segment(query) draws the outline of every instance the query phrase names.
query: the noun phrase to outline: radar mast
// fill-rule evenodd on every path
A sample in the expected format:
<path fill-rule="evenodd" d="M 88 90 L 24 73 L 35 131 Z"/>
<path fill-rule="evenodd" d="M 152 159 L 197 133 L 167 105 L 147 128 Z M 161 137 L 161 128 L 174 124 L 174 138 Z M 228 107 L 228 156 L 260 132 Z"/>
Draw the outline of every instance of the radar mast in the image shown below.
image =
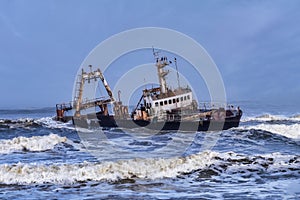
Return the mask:
<path fill-rule="evenodd" d="M 161 93 L 164 94 L 167 92 L 167 86 L 165 76 L 170 72 L 165 70 L 164 71 L 164 66 L 165 68 L 168 64 L 169 65 L 167 57 L 159 57 L 159 52 L 154 50 L 154 47 L 153 49 L 153 53 L 154 57 L 156 60 L 156 64 L 157 70 L 160 86 Z"/>

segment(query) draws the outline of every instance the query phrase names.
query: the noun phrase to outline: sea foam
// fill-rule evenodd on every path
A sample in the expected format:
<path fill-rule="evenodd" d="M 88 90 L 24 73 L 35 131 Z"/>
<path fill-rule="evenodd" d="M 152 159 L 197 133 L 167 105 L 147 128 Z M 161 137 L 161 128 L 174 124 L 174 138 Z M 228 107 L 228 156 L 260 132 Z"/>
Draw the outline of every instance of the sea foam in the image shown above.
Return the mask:
<path fill-rule="evenodd" d="M 0 165 L 0 183 L 9 184 L 41 184 L 45 183 L 64 184 L 70 184 L 78 182 L 93 181 L 118 181 L 124 179 L 146 179 L 175 178 L 178 176 L 186 174 L 195 174 L 198 178 L 202 170 L 216 171 L 213 175 L 217 179 L 222 177 L 225 178 L 235 176 L 241 178 L 246 174 L 257 176 L 263 172 L 270 174 L 283 173 L 297 176 L 299 173 L 299 166 L 300 158 L 296 156 L 277 153 L 262 155 L 256 155 L 252 156 L 240 155 L 233 152 L 218 153 L 218 152 L 207 151 L 185 157 L 175 157 L 166 159 L 160 158 L 134 159 L 114 161 L 108 161 L 100 163 L 92 163 L 86 162 L 79 164 L 55 164 L 51 165 L 39 164 L 26 164 L 22 163 L 14 164 L 6 164 Z"/>
<path fill-rule="evenodd" d="M 262 115 L 256 116 L 242 117 L 241 121 L 244 122 L 255 121 L 260 122 L 277 121 L 291 121 L 295 122 L 300 121 L 300 115 L 296 114 L 298 115 L 289 116 L 281 115 L 264 114 Z"/>
<path fill-rule="evenodd" d="M 284 125 L 286 124 L 263 124 L 265 123 L 260 124 L 251 126 L 243 126 L 236 129 L 245 129 L 249 130 L 251 129 L 262 130 L 277 134 L 290 138 L 295 139 L 300 139 L 300 124 Z"/>
<path fill-rule="evenodd" d="M 44 117 L 36 120 L 35 121 L 36 123 L 46 127 L 49 128 L 63 128 L 68 129 L 75 130 L 74 125 L 73 127 L 71 121 L 66 123 L 59 122 L 53 119 L 53 117 Z"/>
<path fill-rule="evenodd" d="M 20 163 L 12 165 L 8 164 L 0 165 L 0 183 L 11 184 L 52 183 L 72 183 L 91 180 L 96 181 L 117 181 L 121 179 L 141 178 L 142 179 L 155 179 L 167 177 L 175 177 L 181 173 L 187 172 L 191 172 L 192 170 L 206 167 L 212 163 L 216 153 L 212 152 L 205 152 L 198 154 L 185 157 L 177 157 L 165 159 L 161 158 L 135 159 L 114 161 L 109 161 L 101 163 L 91 163 L 85 162 L 81 164 L 60 164 L 55 165 L 33 164 L 26 164 Z"/>
<path fill-rule="evenodd" d="M 67 137 L 61 137 L 55 134 L 51 134 L 49 135 L 43 136 L 23 137 L 22 136 L 11 139 L 5 140 L 0 140 L 0 152 L 1 154 L 5 154 L 10 153 L 16 151 L 43 151 L 51 149 L 53 149 L 55 145 L 67 141 Z"/>

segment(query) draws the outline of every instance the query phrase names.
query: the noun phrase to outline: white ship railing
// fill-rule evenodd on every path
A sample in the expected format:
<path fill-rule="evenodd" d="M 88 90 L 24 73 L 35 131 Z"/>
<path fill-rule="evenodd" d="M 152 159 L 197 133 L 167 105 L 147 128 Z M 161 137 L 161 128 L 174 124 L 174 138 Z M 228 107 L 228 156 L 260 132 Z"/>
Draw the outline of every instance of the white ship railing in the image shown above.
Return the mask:
<path fill-rule="evenodd" d="M 230 104 L 222 102 L 199 102 L 198 105 L 199 108 L 205 110 L 220 109 L 218 108 L 230 109 L 234 110 L 238 109 L 234 106 Z"/>

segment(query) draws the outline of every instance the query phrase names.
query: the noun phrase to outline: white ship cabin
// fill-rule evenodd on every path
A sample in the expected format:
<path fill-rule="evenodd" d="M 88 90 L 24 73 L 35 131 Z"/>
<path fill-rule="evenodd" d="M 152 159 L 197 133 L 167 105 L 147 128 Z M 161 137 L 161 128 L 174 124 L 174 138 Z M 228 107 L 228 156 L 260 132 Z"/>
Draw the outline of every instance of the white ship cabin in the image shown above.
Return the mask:
<path fill-rule="evenodd" d="M 163 95 L 161 94 L 156 94 L 156 92 L 153 92 L 153 89 L 149 90 L 144 90 L 144 105 L 148 111 L 148 109 L 151 109 L 156 113 L 163 111 L 170 111 L 175 109 L 187 107 L 192 105 L 192 93 L 190 89 L 186 88 L 184 89 L 176 90 L 174 91 L 168 90 L 167 94 Z M 154 90 L 158 89 L 160 88 L 154 88 Z"/>
<path fill-rule="evenodd" d="M 178 86 L 178 88 L 174 90 L 168 89 L 165 77 L 170 72 L 163 69 L 172 62 L 168 62 L 167 57 L 156 57 L 156 64 L 159 83 L 159 87 L 148 89 L 143 90 L 143 95 L 133 113 L 133 119 L 139 119 L 148 120 L 155 116 L 163 116 L 167 111 L 172 112 L 172 110 L 176 110 L 182 108 L 193 108 L 193 103 L 192 92 L 190 88 L 184 88 L 180 87 L 179 80 L 179 75 L 177 70 Z M 177 69 L 177 63 L 175 58 L 175 64 Z M 141 109 L 137 109 L 139 104 Z M 142 104 L 139 103 L 143 100 Z"/>

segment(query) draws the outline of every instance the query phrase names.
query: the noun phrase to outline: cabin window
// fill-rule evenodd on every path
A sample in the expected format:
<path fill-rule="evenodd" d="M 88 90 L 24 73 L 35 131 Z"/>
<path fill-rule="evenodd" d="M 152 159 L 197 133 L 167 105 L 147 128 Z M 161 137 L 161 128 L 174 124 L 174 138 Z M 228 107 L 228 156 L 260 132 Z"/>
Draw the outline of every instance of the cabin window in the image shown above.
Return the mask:
<path fill-rule="evenodd" d="M 181 97 L 180 100 L 183 101 L 183 97 Z"/>
<path fill-rule="evenodd" d="M 169 103 L 170 104 L 172 104 L 172 100 L 170 98 Z"/>
<path fill-rule="evenodd" d="M 187 97 L 188 101 L 190 99 L 190 95 L 188 95 Z"/>
<path fill-rule="evenodd" d="M 161 100 L 160 105 L 161 106 L 163 106 L 163 102 Z"/>
<path fill-rule="evenodd" d="M 177 104 L 179 102 L 179 98 L 177 98 Z"/>
<path fill-rule="evenodd" d="M 155 102 L 155 107 L 158 107 L 158 102 Z"/>
<path fill-rule="evenodd" d="M 173 99 L 173 104 L 177 103 L 176 102 L 176 99 Z"/>
<path fill-rule="evenodd" d="M 167 105 L 167 100 L 165 100 L 164 103 L 164 105 Z"/>
<path fill-rule="evenodd" d="M 187 99 L 187 97 L 185 95 L 184 98 L 185 102 Z"/>

